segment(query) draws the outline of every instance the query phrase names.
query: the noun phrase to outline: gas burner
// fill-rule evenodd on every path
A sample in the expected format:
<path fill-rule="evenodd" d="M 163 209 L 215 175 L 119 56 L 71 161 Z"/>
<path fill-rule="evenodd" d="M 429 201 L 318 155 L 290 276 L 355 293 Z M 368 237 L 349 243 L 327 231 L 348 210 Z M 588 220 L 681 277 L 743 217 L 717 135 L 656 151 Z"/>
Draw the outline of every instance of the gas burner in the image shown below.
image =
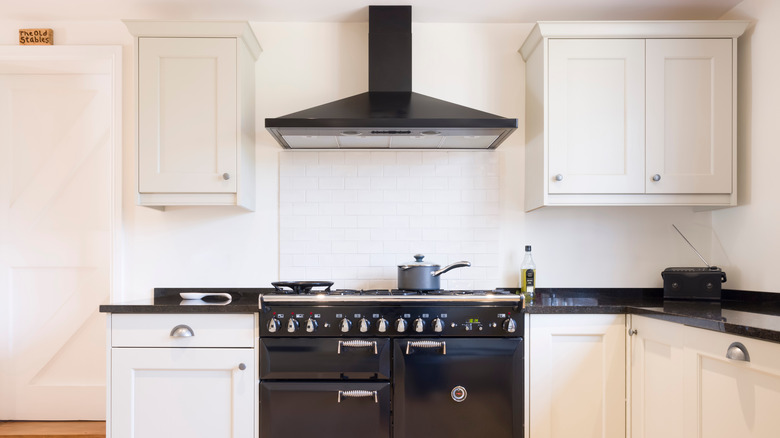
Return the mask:
<path fill-rule="evenodd" d="M 327 295 L 338 295 L 342 296 L 351 295 L 356 295 L 360 293 L 358 290 L 348 289 L 338 289 L 336 290 L 326 290 L 324 293 Z"/>
<path fill-rule="evenodd" d="M 430 291 L 422 292 L 424 291 L 410 290 L 403 290 L 395 289 L 391 291 L 390 292 L 391 295 L 400 296 L 404 296 L 421 295 L 426 293 Z"/>
<path fill-rule="evenodd" d="M 330 292 L 330 287 L 335 283 L 327 281 L 294 281 L 290 282 L 273 282 L 272 285 L 279 294 L 310 294 L 318 292 Z M 316 287 L 324 287 L 323 291 L 313 291 L 311 290 Z"/>
<path fill-rule="evenodd" d="M 363 295 L 370 296 L 386 296 L 391 294 L 391 291 L 384 289 L 371 289 L 369 290 L 365 290 L 361 291 L 362 296 Z"/>

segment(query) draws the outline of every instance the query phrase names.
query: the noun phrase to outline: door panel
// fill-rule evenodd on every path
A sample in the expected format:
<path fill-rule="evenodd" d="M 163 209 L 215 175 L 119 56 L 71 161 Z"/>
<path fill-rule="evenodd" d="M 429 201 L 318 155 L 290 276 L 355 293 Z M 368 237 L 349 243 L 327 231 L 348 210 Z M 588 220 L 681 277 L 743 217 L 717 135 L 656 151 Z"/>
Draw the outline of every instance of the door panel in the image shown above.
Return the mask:
<path fill-rule="evenodd" d="M 626 430 L 626 408 L 625 315 L 530 315 L 528 364 L 530 368 L 529 409 L 531 435 L 535 438 L 596 438 L 625 436 Z"/>
<path fill-rule="evenodd" d="M 262 382 L 260 386 L 261 402 L 260 436 L 264 438 L 313 437 L 323 436 L 349 438 L 388 438 L 390 434 L 390 382 L 292 382 L 276 381 L 274 382 Z M 357 394 L 368 396 L 353 397 L 343 393 L 347 391 L 363 391 Z"/>
<path fill-rule="evenodd" d="M 438 338 L 434 339 L 402 339 L 394 341 L 394 437 L 399 438 L 426 438 L 444 436 L 466 436 L 500 438 L 521 438 L 523 428 L 523 351 L 521 339 L 493 338 L 470 339 Z M 430 341 L 430 346 L 422 348 L 409 347 L 409 342 Z"/>
<path fill-rule="evenodd" d="M 644 40 L 582 40 L 552 39 L 549 43 L 549 82 L 548 86 L 549 112 L 549 193 L 644 193 L 645 92 L 644 87 L 645 69 Z"/>
<path fill-rule="evenodd" d="M 647 193 L 732 193 L 733 96 L 732 81 L 732 39 L 662 39 L 647 41 Z M 652 175 L 660 175 L 660 181 L 651 181 Z"/>
<path fill-rule="evenodd" d="M 117 47 L 52 46 L 30 51 L 23 47 L 0 47 L 0 188 L 0 322 L 0 419 L 9 420 L 105 419 L 105 316 L 98 313 L 98 305 L 106 303 L 116 278 L 111 265 L 120 249 L 114 246 L 119 202 L 117 178 L 119 142 L 121 79 L 121 49 Z"/>
<path fill-rule="evenodd" d="M 229 38 L 139 38 L 138 83 L 139 94 L 138 101 L 139 192 L 144 193 L 236 193 L 237 146 L 237 105 L 236 40 Z M 233 176 L 225 181 L 222 176 L 225 172 Z"/>
<path fill-rule="evenodd" d="M 111 434 L 112 438 L 165 438 L 176 437 L 199 438 L 254 438 L 255 400 L 255 358 L 253 349 L 149 348 L 113 348 L 112 353 Z"/>
<path fill-rule="evenodd" d="M 683 375 L 683 325 L 678 323 L 663 321 L 635 315 L 631 315 L 631 328 L 637 332 L 631 337 L 631 426 L 633 438 L 684 438 L 683 427 L 684 414 Z"/>

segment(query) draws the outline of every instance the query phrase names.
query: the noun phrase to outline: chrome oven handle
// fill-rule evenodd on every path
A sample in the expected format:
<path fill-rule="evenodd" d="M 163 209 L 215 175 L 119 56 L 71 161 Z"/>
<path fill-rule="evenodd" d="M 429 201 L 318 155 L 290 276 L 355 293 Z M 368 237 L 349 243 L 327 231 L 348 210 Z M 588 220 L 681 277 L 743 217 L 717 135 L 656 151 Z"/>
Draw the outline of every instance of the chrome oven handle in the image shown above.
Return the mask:
<path fill-rule="evenodd" d="M 373 347 L 374 356 L 378 354 L 378 347 L 376 341 L 353 340 L 343 341 L 339 340 L 338 343 L 337 354 L 341 354 L 343 347 L 364 348 Z"/>
<path fill-rule="evenodd" d="M 442 348 L 442 354 L 446 355 L 446 341 L 408 341 L 406 348 L 406 354 L 409 355 L 411 348 Z"/>
<path fill-rule="evenodd" d="M 339 389 L 338 394 L 338 403 L 341 403 L 342 398 L 351 397 L 373 397 L 375 403 L 378 403 L 378 398 L 377 391 L 359 390 L 348 390 L 344 391 Z"/>

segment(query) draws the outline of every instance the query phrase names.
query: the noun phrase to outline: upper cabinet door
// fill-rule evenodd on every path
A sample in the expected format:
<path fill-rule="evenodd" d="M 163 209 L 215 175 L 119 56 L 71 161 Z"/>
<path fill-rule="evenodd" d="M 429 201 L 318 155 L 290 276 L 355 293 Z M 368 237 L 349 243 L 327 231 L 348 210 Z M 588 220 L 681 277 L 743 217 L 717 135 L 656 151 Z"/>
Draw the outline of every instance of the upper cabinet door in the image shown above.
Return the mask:
<path fill-rule="evenodd" d="M 138 102 L 139 192 L 144 193 L 236 193 L 236 182 L 238 131 L 237 126 L 237 44 L 235 38 L 138 38 Z"/>
<path fill-rule="evenodd" d="M 549 193 L 591 193 L 644 193 L 645 89 L 645 41 L 641 39 L 549 39 L 549 82 L 548 86 L 549 112 Z"/>
<path fill-rule="evenodd" d="M 659 39 L 647 41 L 647 193 L 732 193 L 733 121 L 733 88 L 732 39 Z"/>

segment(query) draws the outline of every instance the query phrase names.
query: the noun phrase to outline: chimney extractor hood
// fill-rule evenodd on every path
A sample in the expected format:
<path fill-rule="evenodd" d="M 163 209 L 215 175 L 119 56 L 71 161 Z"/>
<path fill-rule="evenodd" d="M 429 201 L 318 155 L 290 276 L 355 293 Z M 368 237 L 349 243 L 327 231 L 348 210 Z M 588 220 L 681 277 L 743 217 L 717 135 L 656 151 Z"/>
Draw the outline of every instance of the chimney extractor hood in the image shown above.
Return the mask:
<path fill-rule="evenodd" d="M 283 147 L 296 149 L 379 148 L 410 149 L 493 149 L 504 141 L 517 127 L 517 119 L 506 118 L 412 92 L 411 39 L 411 6 L 369 6 L 369 91 L 329 103 L 276 118 L 266 118 L 265 125 L 268 130 Z"/>

